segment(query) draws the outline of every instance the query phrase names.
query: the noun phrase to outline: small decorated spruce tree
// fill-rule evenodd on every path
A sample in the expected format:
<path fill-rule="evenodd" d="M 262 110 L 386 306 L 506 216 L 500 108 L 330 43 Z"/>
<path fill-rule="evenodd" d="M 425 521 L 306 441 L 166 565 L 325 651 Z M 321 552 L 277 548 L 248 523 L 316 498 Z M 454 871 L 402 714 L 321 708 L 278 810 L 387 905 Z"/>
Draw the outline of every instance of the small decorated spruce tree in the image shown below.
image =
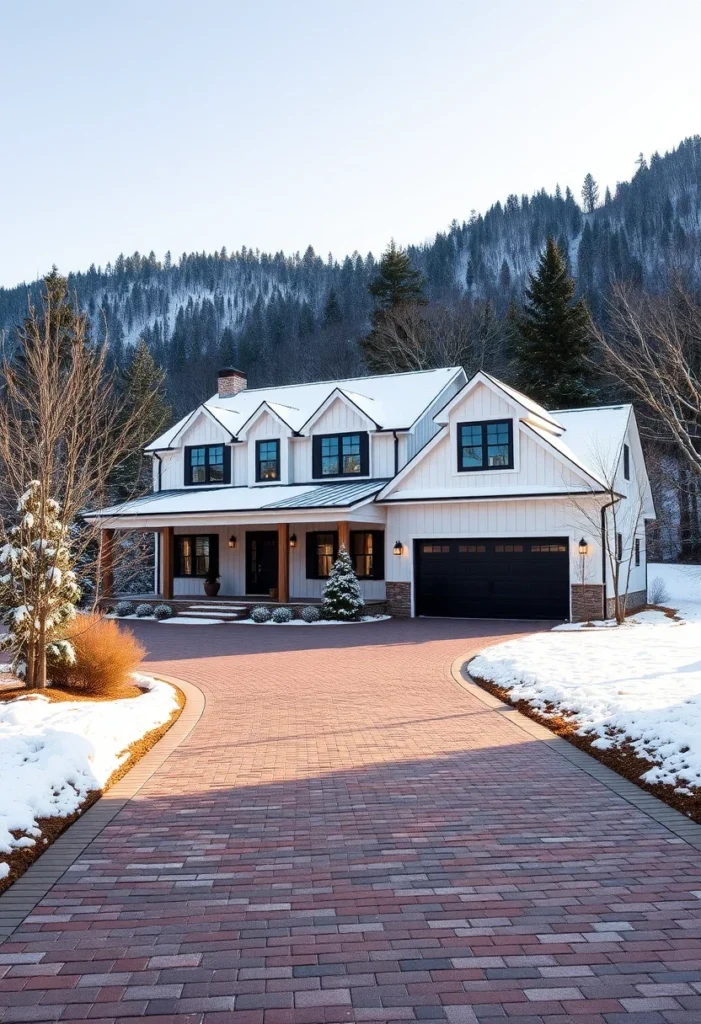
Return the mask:
<path fill-rule="evenodd" d="M 13 657 L 12 668 L 16 675 L 26 681 L 27 687 L 44 687 L 47 683 L 47 666 L 74 662 L 75 656 L 73 646 L 64 636 L 65 625 L 76 616 L 76 604 L 80 597 L 65 525 L 61 521 L 59 504 L 45 494 L 40 481 L 32 481 L 18 504 L 18 521 L 0 541 L 0 619 L 9 631 L 0 640 L 0 649 L 11 650 Z"/>
<path fill-rule="evenodd" d="M 364 605 L 364 601 L 361 595 L 358 579 L 354 571 L 351 559 L 345 547 L 341 545 L 337 558 L 331 570 L 328 581 L 324 587 L 322 613 L 325 618 L 340 621 L 357 621 L 360 617 Z"/>

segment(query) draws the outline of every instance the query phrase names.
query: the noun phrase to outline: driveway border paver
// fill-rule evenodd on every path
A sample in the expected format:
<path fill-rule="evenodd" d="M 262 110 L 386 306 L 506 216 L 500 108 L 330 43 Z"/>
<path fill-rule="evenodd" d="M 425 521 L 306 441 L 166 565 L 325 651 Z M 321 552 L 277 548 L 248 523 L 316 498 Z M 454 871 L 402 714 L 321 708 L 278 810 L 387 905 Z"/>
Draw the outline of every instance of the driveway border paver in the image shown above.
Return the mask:
<path fill-rule="evenodd" d="M 144 785 L 191 732 L 201 717 L 205 706 L 205 698 L 198 686 L 179 678 L 153 673 L 153 677 L 174 685 L 184 693 L 186 701 L 179 717 L 161 739 L 113 786 L 64 832 L 0 898 L 0 947 L 7 940 L 89 845 L 115 817 L 126 804 Z"/>
<path fill-rule="evenodd" d="M 609 768 L 587 753 L 502 701 L 478 685 L 470 675 L 468 669 L 469 663 L 464 656 L 457 656 L 451 667 L 451 674 L 456 683 L 491 709 L 500 714 L 535 739 L 546 742 L 549 747 L 594 778 L 607 788 L 663 826 L 697 850 L 701 850 L 701 825 L 697 824 L 678 811 Z"/>

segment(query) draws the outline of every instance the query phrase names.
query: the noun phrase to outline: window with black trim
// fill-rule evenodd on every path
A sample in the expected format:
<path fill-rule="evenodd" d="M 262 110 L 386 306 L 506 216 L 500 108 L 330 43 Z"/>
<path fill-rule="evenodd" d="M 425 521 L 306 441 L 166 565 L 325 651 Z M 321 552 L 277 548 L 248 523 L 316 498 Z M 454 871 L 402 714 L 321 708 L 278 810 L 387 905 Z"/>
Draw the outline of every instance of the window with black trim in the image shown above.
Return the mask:
<path fill-rule="evenodd" d="M 313 474 L 314 478 L 325 477 L 344 477 L 369 475 L 369 445 L 367 432 L 354 432 L 329 435 L 317 435 L 313 437 Z"/>
<path fill-rule="evenodd" d="M 280 481 L 280 442 L 278 438 L 273 440 L 256 440 L 256 482 Z"/>
<path fill-rule="evenodd" d="M 464 472 L 504 469 L 513 469 L 513 427 L 512 420 L 498 420 L 458 424 L 458 472 Z"/>
<path fill-rule="evenodd" d="M 384 560 L 385 536 L 383 531 L 350 531 L 350 552 L 354 570 L 358 579 L 368 579 L 383 580 L 385 575 Z"/>
<path fill-rule="evenodd" d="M 229 447 L 223 444 L 203 446 L 185 446 L 185 481 L 186 485 L 231 483 L 231 452 Z"/>
<path fill-rule="evenodd" d="M 641 561 L 641 548 L 640 539 L 636 537 L 635 542 L 635 565 L 640 567 Z"/>
<path fill-rule="evenodd" d="M 218 535 L 174 535 L 174 576 L 179 577 L 190 577 L 201 578 L 206 577 L 210 568 L 218 572 Z"/>
<path fill-rule="evenodd" d="M 338 554 L 338 531 L 325 531 L 323 532 L 311 532 L 306 534 L 306 578 L 311 579 L 327 579 Z"/>
<path fill-rule="evenodd" d="M 624 444 L 623 449 L 623 464 L 624 478 L 629 481 L 630 478 L 630 452 L 628 444 Z"/>

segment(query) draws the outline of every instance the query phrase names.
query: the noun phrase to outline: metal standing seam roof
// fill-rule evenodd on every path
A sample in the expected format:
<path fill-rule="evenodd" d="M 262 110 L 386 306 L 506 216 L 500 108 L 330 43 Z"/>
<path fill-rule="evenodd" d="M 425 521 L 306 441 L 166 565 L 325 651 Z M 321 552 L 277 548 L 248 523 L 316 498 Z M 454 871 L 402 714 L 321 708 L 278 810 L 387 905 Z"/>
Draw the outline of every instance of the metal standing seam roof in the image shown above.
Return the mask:
<path fill-rule="evenodd" d="M 273 508 L 330 507 L 343 507 L 354 504 L 363 499 L 372 496 L 380 491 L 387 484 L 388 479 L 373 480 L 321 485 L 303 495 L 287 498 L 264 507 L 269 509 Z"/>

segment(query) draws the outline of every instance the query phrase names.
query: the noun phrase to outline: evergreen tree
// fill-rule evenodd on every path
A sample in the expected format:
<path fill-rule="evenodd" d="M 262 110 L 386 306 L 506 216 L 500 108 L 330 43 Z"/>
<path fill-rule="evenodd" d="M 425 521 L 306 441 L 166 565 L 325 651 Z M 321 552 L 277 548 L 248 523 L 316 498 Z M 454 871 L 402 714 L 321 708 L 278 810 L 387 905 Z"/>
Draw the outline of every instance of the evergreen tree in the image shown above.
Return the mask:
<path fill-rule="evenodd" d="M 525 393 L 548 408 L 576 407 L 591 403 L 594 393 L 590 382 L 591 372 L 587 361 L 589 314 L 583 299 L 574 302 L 575 283 L 568 275 L 566 261 L 554 240 L 550 237 L 539 261 L 537 272 L 529 275 L 530 281 L 523 309 L 515 318 L 517 360 L 521 387 Z"/>
<path fill-rule="evenodd" d="M 379 263 L 377 275 L 369 285 L 369 293 L 375 299 L 378 310 L 388 310 L 405 303 L 424 305 L 428 302 L 423 293 L 423 277 L 412 265 L 409 255 L 404 250 L 397 248 L 393 238 Z"/>
<path fill-rule="evenodd" d="M 599 196 L 599 190 L 596 182 L 590 172 L 585 177 L 582 189 L 582 196 L 585 212 L 592 213 L 598 204 Z"/>
<path fill-rule="evenodd" d="M 392 239 L 380 262 L 377 273 L 367 289 L 377 305 L 371 316 L 372 330 L 361 342 L 366 362 L 371 371 L 376 373 L 397 372 L 421 368 L 424 364 L 425 326 L 418 310 L 428 303 L 423 291 L 423 280 L 421 275 L 412 265 L 408 254 L 397 247 Z"/>
<path fill-rule="evenodd" d="M 341 545 L 323 592 L 322 616 L 327 619 L 342 621 L 358 621 L 365 603 L 361 595 L 359 582 L 353 568 L 352 562 L 345 547 Z"/>
<path fill-rule="evenodd" d="M 68 542 L 68 531 L 61 519 L 59 503 L 45 494 L 42 484 L 35 480 L 30 483 L 17 508 L 17 522 L 0 541 L 0 619 L 8 630 L 0 640 L 0 649 L 11 651 L 13 672 L 30 687 L 45 687 L 52 665 L 74 662 L 75 654 L 71 643 L 63 637 L 63 629 L 75 616 L 80 593 L 73 568 L 73 559 Z"/>
<path fill-rule="evenodd" d="M 143 448 L 166 428 L 172 418 L 172 412 L 165 399 L 164 388 L 165 373 L 155 362 L 146 342 L 141 338 L 133 349 L 128 363 L 121 374 L 120 389 L 123 399 L 123 418 L 126 423 L 134 416 L 135 411 L 140 411 L 138 444 L 140 450 L 129 456 L 115 471 L 115 483 L 119 489 L 118 501 L 150 490 L 152 486 L 151 461 L 144 457 Z"/>
<path fill-rule="evenodd" d="M 323 321 L 324 327 L 330 327 L 338 324 L 344 319 L 335 288 L 332 287 L 329 291 L 323 314 Z"/>

